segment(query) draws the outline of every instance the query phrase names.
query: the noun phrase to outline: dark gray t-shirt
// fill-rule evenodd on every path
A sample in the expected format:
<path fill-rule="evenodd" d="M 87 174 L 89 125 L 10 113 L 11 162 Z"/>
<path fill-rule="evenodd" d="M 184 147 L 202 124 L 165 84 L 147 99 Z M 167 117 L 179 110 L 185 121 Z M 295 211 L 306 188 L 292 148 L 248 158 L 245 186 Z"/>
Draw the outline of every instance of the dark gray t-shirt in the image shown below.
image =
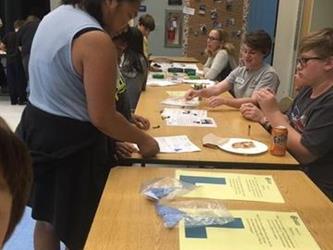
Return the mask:
<path fill-rule="evenodd" d="M 306 170 L 311 179 L 329 196 L 333 199 L 333 140 L 329 137 L 333 135 L 333 88 L 332 88 L 317 98 L 310 98 L 313 89 L 307 86 L 300 91 L 287 114 L 292 127 L 302 134 L 301 143 L 313 154 L 319 158 L 310 164 L 305 165 Z"/>
<path fill-rule="evenodd" d="M 280 83 L 279 78 L 276 72 L 273 67 L 268 64 L 264 64 L 261 68 L 255 71 L 251 71 L 247 70 L 245 66 L 240 66 L 233 70 L 226 79 L 232 86 L 232 91 L 237 99 L 238 98 L 251 97 L 254 91 L 263 88 L 270 88 L 272 91 L 276 92 Z"/>

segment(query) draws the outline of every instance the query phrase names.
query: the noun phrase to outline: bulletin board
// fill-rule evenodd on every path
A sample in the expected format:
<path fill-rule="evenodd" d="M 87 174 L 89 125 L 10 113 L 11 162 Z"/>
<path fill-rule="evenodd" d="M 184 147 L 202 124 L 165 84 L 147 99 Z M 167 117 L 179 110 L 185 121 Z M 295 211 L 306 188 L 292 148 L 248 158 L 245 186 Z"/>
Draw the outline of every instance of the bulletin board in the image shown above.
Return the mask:
<path fill-rule="evenodd" d="M 184 5 L 195 10 L 194 15 L 185 15 L 184 18 L 184 41 L 184 55 L 197 58 L 200 62 L 204 63 L 206 59 L 204 52 L 206 47 L 207 37 L 210 30 L 214 28 L 222 28 L 229 32 L 229 41 L 234 44 L 239 55 L 241 39 L 242 35 L 245 31 L 248 6 L 248 0 L 184 0 Z"/>

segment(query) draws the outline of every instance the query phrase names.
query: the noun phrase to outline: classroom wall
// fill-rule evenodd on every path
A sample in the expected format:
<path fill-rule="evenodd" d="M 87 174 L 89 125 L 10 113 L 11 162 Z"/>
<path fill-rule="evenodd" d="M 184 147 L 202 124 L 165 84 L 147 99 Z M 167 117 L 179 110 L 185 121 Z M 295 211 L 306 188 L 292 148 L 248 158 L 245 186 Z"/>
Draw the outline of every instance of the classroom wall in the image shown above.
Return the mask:
<path fill-rule="evenodd" d="M 333 1 L 331 0 L 315 0 L 313 3 L 313 9 L 311 26 L 310 30 L 312 31 L 327 27 L 332 27 L 333 25 L 333 17 L 332 13 L 333 7 Z"/>
<path fill-rule="evenodd" d="M 50 6 L 51 10 L 55 9 L 57 6 L 61 4 L 61 0 L 50 0 Z"/>
<path fill-rule="evenodd" d="M 295 70 L 295 65 L 297 54 L 297 48 L 298 36 L 300 27 L 301 13 L 299 8 L 301 8 L 301 0 L 279 0 L 279 11 L 277 21 L 277 26 L 275 40 L 275 49 L 273 61 L 273 66 L 276 70 L 280 78 L 280 85 L 278 93 L 278 98 L 281 98 L 285 96 L 291 96 L 293 92 L 293 78 Z"/>

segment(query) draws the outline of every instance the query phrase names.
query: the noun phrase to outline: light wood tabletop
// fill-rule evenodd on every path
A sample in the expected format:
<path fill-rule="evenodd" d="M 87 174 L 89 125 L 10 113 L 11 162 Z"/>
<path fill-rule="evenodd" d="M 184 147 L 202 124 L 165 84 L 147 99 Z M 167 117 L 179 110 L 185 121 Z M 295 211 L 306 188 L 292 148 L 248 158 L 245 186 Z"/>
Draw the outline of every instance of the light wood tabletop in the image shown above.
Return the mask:
<path fill-rule="evenodd" d="M 187 135 L 192 142 L 202 150 L 200 152 L 184 153 L 173 153 L 167 154 L 159 153 L 156 157 L 144 159 L 138 154 L 134 154 L 130 160 L 134 162 L 148 163 L 169 164 L 209 165 L 224 167 L 228 166 L 236 167 L 241 164 L 241 167 L 262 168 L 260 167 L 271 168 L 279 167 L 286 168 L 298 168 L 298 162 L 288 153 L 284 156 L 273 156 L 268 152 L 257 155 L 240 155 L 234 154 L 217 149 L 213 149 L 202 146 L 202 138 L 209 133 L 213 133 L 220 137 L 224 137 L 249 138 L 259 141 L 269 146 L 271 141 L 271 135 L 258 123 L 249 121 L 242 117 L 238 109 L 223 106 L 219 108 L 210 109 L 203 100 L 198 109 L 208 109 L 208 116 L 213 118 L 217 124 L 217 128 L 205 127 L 193 127 L 167 126 L 165 120 L 162 120 L 160 113 L 164 107 L 160 102 L 168 97 L 167 91 L 183 91 L 189 89 L 191 85 L 182 85 L 167 87 L 149 87 L 142 93 L 135 113 L 149 119 L 152 127 L 146 132 L 155 137 L 163 136 Z M 251 125 L 251 130 L 250 137 L 248 135 L 248 126 Z"/>
<path fill-rule="evenodd" d="M 193 57 L 177 56 L 150 56 L 149 59 L 149 61 L 154 61 L 159 62 L 163 61 L 174 62 L 191 63 L 196 63 L 200 62 L 195 58 Z"/>
<path fill-rule="evenodd" d="M 126 249 L 127 250 L 152 250 L 156 249 L 174 250 L 179 249 L 178 228 L 168 229 L 163 226 L 163 223 L 156 213 L 153 203 L 142 196 L 139 192 L 141 184 L 156 177 L 174 176 L 175 168 L 125 167 L 118 167 L 111 170 L 109 176 L 85 246 L 86 250 Z M 297 212 L 314 239 L 322 250 L 333 250 L 332 234 L 333 230 L 333 204 L 329 200 L 311 181 L 303 172 L 294 170 L 215 170 L 208 169 L 211 171 L 228 172 L 236 173 L 272 175 L 286 203 L 280 204 L 274 203 L 239 201 L 223 201 L 228 209 L 262 210 L 273 211 Z"/>

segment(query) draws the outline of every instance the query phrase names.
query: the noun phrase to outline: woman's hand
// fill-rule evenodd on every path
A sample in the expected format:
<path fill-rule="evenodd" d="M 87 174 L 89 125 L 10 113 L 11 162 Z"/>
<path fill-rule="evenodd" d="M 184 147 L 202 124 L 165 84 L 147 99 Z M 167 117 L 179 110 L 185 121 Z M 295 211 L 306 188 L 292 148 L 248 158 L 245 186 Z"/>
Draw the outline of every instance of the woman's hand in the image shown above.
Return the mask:
<path fill-rule="evenodd" d="M 122 158 L 126 158 L 131 157 L 132 153 L 137 152 L 138 152 L 137 148 L 132 144 L 127 142 L 120 142 L 118 141 L 114 144 L 116 144 L 116 152 L 117 156 L 121 157 Z"/>
<path fill-rule="evenodd" d="M 148 135 L 147 135 L 145 139 L 140 143 L 138 143 L 139 151 L 140 154 L 144 157 L 150 157 L 156 155 L 159 151 L 159 146 L 156 140 L 152 137 Z"/>

